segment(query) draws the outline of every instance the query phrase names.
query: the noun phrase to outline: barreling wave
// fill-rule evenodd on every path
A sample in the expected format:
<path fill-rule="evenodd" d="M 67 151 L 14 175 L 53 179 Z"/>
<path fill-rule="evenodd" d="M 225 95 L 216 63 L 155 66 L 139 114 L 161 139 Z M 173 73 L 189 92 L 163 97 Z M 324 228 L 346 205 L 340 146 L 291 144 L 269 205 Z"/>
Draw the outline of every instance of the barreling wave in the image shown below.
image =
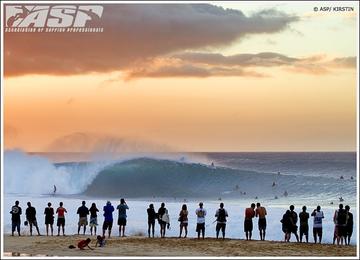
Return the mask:
<path fill-rule="evenodd" d="M 328 193 L 335 197 L 344 195 L 355 196 L 356 190 L 355 181 L 345 180 L 341 183 L 336 180 L 322 177 L 306 176 L 280 175 L 269 173 L 262 173 L 250 171 L 246 171 L 224 167 L 214 167 L 198 163 L 187 163 L 169 160 L 163 160 L 147 158 L 138 158 L 115 164 L 102 169 L 87 188 L 84 193 L 88 195 L 103 197 L 111 196 L 120 197 L 165 197 L 188 198 L 240 198 L 245 196 L 274 198 L 274 196 L 282 197 L 285 190 L 292 196 L 315 196 L 321 193 Z"/>
<path fill-rule="evenodd" d="M 96 197 L 112 197 L 145 198 L 162 197 L 175 198 L 205 198 L 209 199 L 226 198 L 241 198 L 252 197 L 267 198 L 282 197 L 285 190 L 292 197 L 316 197 L 320 194 L 327 197 L 337 198 L 341 196 L 356 198 L 356 181 L 348 179 L 338 180 L 321 176 L 283 175 L 224 167 L 213 167 L 206 163 L 199 163 L 194 161 L 157 158 L 143 157 L 122 159 L 117 161 L 83 162 L 62 163 L 54 164 L 44 157 L 31 155 L 18 151 L 5 151 L 4 156 L 4 183 L 5 193 L 32 194 L 50 194 L 53 190 L 53 185 L 57 185 L 58 194 L 83 194 Z"/>

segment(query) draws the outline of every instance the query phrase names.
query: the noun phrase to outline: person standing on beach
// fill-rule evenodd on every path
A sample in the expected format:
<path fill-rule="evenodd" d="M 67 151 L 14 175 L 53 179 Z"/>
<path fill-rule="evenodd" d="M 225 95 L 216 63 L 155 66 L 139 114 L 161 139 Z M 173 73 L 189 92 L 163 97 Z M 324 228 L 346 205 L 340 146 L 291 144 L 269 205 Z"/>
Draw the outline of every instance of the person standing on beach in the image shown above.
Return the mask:
<path fill-rule="evenodd" d="M 308 226 L 309 213 L 305 211 L 307 210 L 306 206 L 304 206 L 302 207 L 302 211 L 303 212 L 299 213 L 300 225 L 300 242 L 302 242 L 303 235 L 305 235 L 306 241 L 307 244 L 308 242 L 308 238 L 309 224 Z"/>
<path fill-rule="evenodd" d="M 97 208 L 95 203 L 92 203 L 92 205 L 89 210 L 90 214 L 90 232 L 92 236 L 93 234 L 93 228 L 94 230 L 94 235 L 96 236 L 98 222 L 97 221 L 97 212 L 99 212 L 99 210 Z"/>
<path fill-rule="evenodd" d="M 246 240 L 251 240 L 252 235 L 253 225 L 252 219 L 254 218 L 255 214 L 255 203 L 253 203 L 252 202 L 251 207 L 245 209 L 244 229 L 246 236 Z"/>
<path fill-rule="evenodd" d="M 67 211 L 63 206 L 63 202 L 61 202 L 60 201 L 59 206 L 56 211 L 56 212 L 58 215 L 57 221 L 58 231 L 58 237 L 60 234 L 60 227 L 62 227 L 62 232 L 64 237 L 65 235 L 65 213 L 67 213 Z"/>
<path fill-rule="evenodd" d="M 322 211 L 320 206 L 317 206 L 316 210 L 315 208 L 311 215 L 312 216 L 314 217 L 313 228 L 313 230 L 314 242 L 317 243 L 317 235 L 319 238 L 319 242 L 321 245 L 322 235 L 322 220 L 324 217 L 324 215 Z"/>
<path fill-rule="evenodd" d="M 257 203 L 257 207 L 255 213 L 256 217 L 258 217 L 258 227 L 260 234 L 260 238 L 261 240 L 265 240 L 266 228 L 267 223 L 266 222 L 266 217 L 267 213 L 266 208 L 261 206 L 260 203 Z"/>
<path fill-rule="evenodd" d="M 89 209 L 85 206 L 86 202 L 84 201 L 82 201 L 82 206 L 79 207 L 77 211 L 78 216 L 79 214 L 78 231 L 78 235 L 79 235 L 81 227 L 81 226 L 85 226 L 83 228 L 83 233 L 85 236 L 86 228 L 87 224 L 88 226 L 88 221 L 87 217 L 89 214 Z"/>
<path fill-rule="evenodd" d="M 49 233 L 49 227 L 50 225 L 51 232 L 51 236 L 53 236 L 53 232 L 54 216 L 54 210 L 51 206 L 51 204 L 52 203 L 48 202 L 48 207 L 46 207 L 44 211 L 45 217 L 46 233 L 48 237 Z"/>
<path fill-rule="evenodd" d="M 21 220 L 20 215 L 22 214 L 22 210 L 20 206 L 19 208 L 19 201 L 15 201 L 15 205 L 13 206 L 12 207 L 10 213 L 12 215 L 11 219 L 12 223 L 12 236 L 14 236 L 15 228 L 17 231 L 19 236 L 21 236 L 20 231 Z"/>
<path fill-rule="evenodd" d="M 224 208 L 224 204 L 222 203 L 220 203 L 220 207 L 216 212 L 215 216 L 217 221 L 216 230 L 216 238 L 218 239 L 220 228 L 222 232 L 222 236 L 224 240 L 225 239 L 225 235 L 226 223 L 226 217 L 228 217 L 228 212 Z"/>
<path fill-rule="evenodd" d="M 121 198 L 120 203 L 117 207 L 118 213 L 119 213 L 118 218 L 119 232 L 119 236 L 121 236 L 121 229 L 122 231 L 122 237 L 125 237 L 125 227 L 127 223 L 127 219 L 126 210 L 130 209 L 129 208 L 126 203 L 124 199 L 125 198 Z"/>
<path fill-rule="evenodd" d="M 285 242 L 290 242 L 291 231 L 292 225 L 291 215 L 290 210 L 287 210 L 280 221 L 282 224 L 282 230 L 284 233 L 285 234 L 284 239 Z"/>
<path fill-rule="evenodd" d="M 188 237 L 187 236 L 188 230 L 187 231 L 188 223 L 188 214 L 187 205 L 183 203 L 182 208 L 179 214 L 179 219 L 178 219 L 180 222 L 180 233 L 179 238 L 181 238 L 183 229 L 185 230 L 185 234 L 184 238 Z"/>
<path fill-rule="evenodd" d="M 28 207 L 26 210 L 26 218 L 29 224 L 30 228 L 30 234 L 32 237 L 32 227 L 33 225 L 36 229 L 39 236 L 40 236 L 40 234 L 36 218 L 36 209 L 33 207 L 32 207 L 30 202 L 27 203 Z"/>
<path fill-rule="evenodd" d="M 165 207 L 165 203 L 161 203 L 161 207 L 158 210 L 158 220 L 160 227 L 160 232 L 161 238 L 163 238 L 165 237 L 167 221 L 167 216 L 168 212 L 166 208 Z"/>
<path fill-rule="evenodd" d="M 105 236 L 105 233 L 108 228 L 108 237 L 109 239 L 111 235 L 111 231 L 113 223 L 113 214 L 114 210 L 115 210 L 113 206 L 112 206 L 110 201 L 107 201 L 106 205 L 103 207 L 104 215 L 103 213 L 104 218 L 103 227 L 103 236 Z"/>
<path fill-rule="evenodd" d="M 297 225 L 298 217 L 297 213 L 294 210 L 294 205 L 290 205 L 290 213 L 292 226 L 290 232 L 294 234 L 298 243 L 299 241 L 299 237 L 297 233 L 298 227 Z M 291 234 L 290 235 L 291 237 Z"/>
<path fill-rule="evenodd" d="M 353 215 L 350 211 L 350 206 L 346 204 L 345 209 L 347 213 L 347 218 L 346 231 L 345 240 L 345 244 L 350 245 L 350 241 L 353 231 Z"/>
<path fill-rule="evenodd" d="M 207 213 L 207 212 L 203 207 L 203 202 L 200 202 L 199 205 L 199 207 L 195 212 L 197 216 L 197 222 L 196 231 L 198 234 L 198 239 L 200 239 L 200 232 L 202 233 L 202 237 L 204 240 L 205 232 L 205 217 Z"/>
<path fill-rule="evenodd" d="M 343 207 L 343 204 L 339 204 L 339 208 L 336 215 L 336 221 L 338 229 L 337 234 L 337 245 L 339 245 L 341 241 L 341 245 L 343 245 L 343 242 L 345 238 L 346 234 L 347 217 L 348 217 L 347 213 Z"/>
<path fill-rule="evenodd" d="M 152 204 L 150 204 L 148 210 L 147 208 L 148 220 L 148 236 L 150 239 L 150 232 L 152 229 L 152 236 L 154 239 L 155 222 L 155 221 L 157 218 L 157 214 L 154 209 L 154 205 Z"/>

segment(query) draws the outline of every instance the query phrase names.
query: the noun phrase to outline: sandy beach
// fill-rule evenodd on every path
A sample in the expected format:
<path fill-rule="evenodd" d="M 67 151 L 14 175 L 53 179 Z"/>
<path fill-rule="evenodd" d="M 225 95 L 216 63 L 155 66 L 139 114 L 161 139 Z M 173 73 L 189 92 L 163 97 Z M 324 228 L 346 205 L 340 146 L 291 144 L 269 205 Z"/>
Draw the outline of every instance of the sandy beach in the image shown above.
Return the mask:
<path fill-rule="evenodd" d="M 338 256 L 356 256 L 356 246 L 340 246 L 325 244 L 320 245 L 316 244 L 294 243 L 296 242 L 287 243 L 276 241 L 259 241 L 255 240 L 249 241 L 234 239 L 217 240 L 213 238 L 205 238 L 205 240 L 200 240 L 192 238 L 164 238 L 166 239 L 157 238 L 151 239 L 143 237 L 127 237 L 123 238 L 115 237 L 107 239 L 105 248 L 95 247 L 95 237 L 90 244 L 95 250 L 90 250 L 68 249 L 69 245 L 77 245 L 78 240 L 79 241 L 88 237 L 75 235 L 46 237 L 47 236 L 26 236 L 18 237 L 16 236 L 4 235 L 4 248 L 5 256 L 64 256 L 105 256 L 110 257 L 133 256 L 182 256 L 186 257 L 217 256 L 267 256 L 271 257 L 284 256 L 325 256 L 329 257 Z"/>

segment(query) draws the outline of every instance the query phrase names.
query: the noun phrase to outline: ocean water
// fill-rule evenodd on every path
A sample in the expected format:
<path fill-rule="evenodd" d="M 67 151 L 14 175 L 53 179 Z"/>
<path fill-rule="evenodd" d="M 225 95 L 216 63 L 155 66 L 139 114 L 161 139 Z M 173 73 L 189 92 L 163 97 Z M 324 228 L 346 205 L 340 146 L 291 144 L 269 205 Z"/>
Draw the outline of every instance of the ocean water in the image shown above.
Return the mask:
<path fill-rule="evenodd" d="M 76 232 L 77 217 L 75 213 L 82 200 L 97 203 L 100 210 L 109 198 L 116 205 L 121 197 L 127 198 L 130 207 L 128 227 L 129 234 L 146 234 L 146 209 L 149 203 L 154 203 L 157 208 L 162 201 L 166 202 L 172 219 L 172 228 L 169 232 L 169 236 L 178 236 L 177 216 L 183 203 L 187 203 L 190 213 L 194 212 L 199 201 L 204 201 L 208 211 L 208 236 L 214 236 L 215 232 L 214 215 L 220 201 L 224 202 L 230 216 L 227 229 L 228 237 L 237 238 L 244 238 L 243 227 L 243 219 L 244 209 L 252 203 L 259 202 L 268 209 L 268 240 L 283 240 L 280 220 L 286 209 L 293 203 L 298 213 L 305 204 L 309 212 L 318 205 L 322 206 L 325 215 L 324 224 L 324 242 L 328 243 L 332 241 L 333 225 L 332 216 L 342 196 L 344 205 L 350 205 L 355 221 L 353 243 L 356 243 L 357 219 L 356 215 L 357 195 L 356 153 L 183 153 L 134 155 L 119 156 L 108 159 L 103 158 L 85 162 L 74 159 L 54 163 L 46 155 L 31 155 L 16 150 L 4 152 L 4 231 L 10 232 L 11 224 L 9 211 L 15 200 L 19 200 L 24 210 L 27 201 L 31 201 L 38 210 L 39 223 L 43 223 L 43 210 L 49 200 L 56 207 L 61 199 L 68 209 L 67 229 L 72 234 Z M 190 215 L 189 236 L 195 236 L 195 214 Z M 254 225 L 254 239 L 258 238 L 257 225 Z M 57 193 L 53 196 L 53 185 L 57 186 Z M 99 219 L 102 223 L 102 214 Z M 283 195 L 286 190 L 287 196 Z"/>

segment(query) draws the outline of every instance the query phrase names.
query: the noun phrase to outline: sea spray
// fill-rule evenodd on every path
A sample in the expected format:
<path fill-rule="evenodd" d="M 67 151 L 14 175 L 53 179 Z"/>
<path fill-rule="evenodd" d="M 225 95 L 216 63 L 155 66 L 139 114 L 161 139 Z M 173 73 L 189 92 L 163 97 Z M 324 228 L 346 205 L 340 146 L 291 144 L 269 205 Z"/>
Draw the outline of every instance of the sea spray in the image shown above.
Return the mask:
<path fill-rule="evenodd" d="M 4 187 L 5 193 L 34 194 L 49 194 L 53 193 L 53 188 L 55 184 L 56 186 L 57 193 L 62 194 L 75 194 L 83 192 L 86 188 L 93 180 L 101 169 L 110 164 L 111 163 L 106 161 L 83 163 L 71 163 L 70 165 L 62 166 L 56 166 L 50 162 L 47 158 L 36 155 L 30 155 L 18 150 L 7 150 L 4 154 Z"/>

